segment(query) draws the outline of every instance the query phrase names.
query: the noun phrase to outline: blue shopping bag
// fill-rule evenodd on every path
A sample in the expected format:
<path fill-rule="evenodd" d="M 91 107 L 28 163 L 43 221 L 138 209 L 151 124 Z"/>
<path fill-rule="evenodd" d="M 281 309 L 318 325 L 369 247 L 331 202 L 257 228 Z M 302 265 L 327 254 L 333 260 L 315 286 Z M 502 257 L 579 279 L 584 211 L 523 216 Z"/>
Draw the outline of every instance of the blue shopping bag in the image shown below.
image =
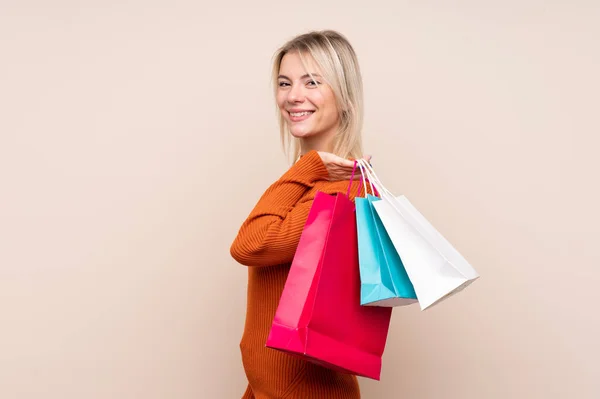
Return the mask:
<path fill-rule="evenodd" d="M 381 199 L 371 194 L 366 194 L 366 197 L 355 197 L 359 262 L 361 285 L 361 305 L 372 306 L 392 307 L 409 305 L 417 302 L 417 297 L 413 285 L 410 280 L 399 256 L 374 207 L 373 203 Z"/>

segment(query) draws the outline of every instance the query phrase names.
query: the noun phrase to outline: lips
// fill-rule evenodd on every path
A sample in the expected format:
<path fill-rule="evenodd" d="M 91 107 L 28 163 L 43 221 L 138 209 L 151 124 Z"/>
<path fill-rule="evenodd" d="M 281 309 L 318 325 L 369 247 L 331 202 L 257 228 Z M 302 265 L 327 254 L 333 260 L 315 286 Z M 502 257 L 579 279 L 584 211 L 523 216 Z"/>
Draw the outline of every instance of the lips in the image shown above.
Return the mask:
<path fill-rule="evenodd" d="M 300 122 L 305 120 L 309 118 L 314 112 L 315 111 L 309 110 L 289 110 L 288 113 L 292 122 Z"/>

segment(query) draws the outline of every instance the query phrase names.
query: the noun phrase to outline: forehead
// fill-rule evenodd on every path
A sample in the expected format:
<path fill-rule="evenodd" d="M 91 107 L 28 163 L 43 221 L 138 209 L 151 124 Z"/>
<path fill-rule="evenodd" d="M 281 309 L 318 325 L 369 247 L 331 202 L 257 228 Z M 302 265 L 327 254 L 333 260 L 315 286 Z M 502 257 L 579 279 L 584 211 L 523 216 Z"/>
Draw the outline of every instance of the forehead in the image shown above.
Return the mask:
<path fill-rule="evenodd" d="M 290 77 L 299 77 L 308 73 L 317 74 L 322 74 L 321 70 L 318 65 L 310 55 L 305 53 L 302 54 L 302 58 L 297 51 L 286 53 L 282 59 L 279 72 Z"/>

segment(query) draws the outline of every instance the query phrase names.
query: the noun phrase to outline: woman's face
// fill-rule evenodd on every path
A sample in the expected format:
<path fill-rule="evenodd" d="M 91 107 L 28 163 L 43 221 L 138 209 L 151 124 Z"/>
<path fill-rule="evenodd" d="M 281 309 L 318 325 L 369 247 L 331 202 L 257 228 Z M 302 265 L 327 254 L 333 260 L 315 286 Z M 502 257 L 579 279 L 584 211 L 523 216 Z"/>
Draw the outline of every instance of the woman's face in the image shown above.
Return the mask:
<path fill-rule="evenodd" d="M 291 134 L 295 137 L 305 139 L 315 139 L 319 136 L 333 137 L 338 129 L 339 117 L 335 96 L 330 86 L 324 82 L 320 70 L 315 63 L 309 56 L 305 56 L 309 71 L 305 70 L 297 52 L 291 52 L 284 55 L 280 66 L 276 98 L 277 104 L 283 117 L 287 123 Z M 308 72 L 312 74 L 315 80 L 313 81 Z"/>

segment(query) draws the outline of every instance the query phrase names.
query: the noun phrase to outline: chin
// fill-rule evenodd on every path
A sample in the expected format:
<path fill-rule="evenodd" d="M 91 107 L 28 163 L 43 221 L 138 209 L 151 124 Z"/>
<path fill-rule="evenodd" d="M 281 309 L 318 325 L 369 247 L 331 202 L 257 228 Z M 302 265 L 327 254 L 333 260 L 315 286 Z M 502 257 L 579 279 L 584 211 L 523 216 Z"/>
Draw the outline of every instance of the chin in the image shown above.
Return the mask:
<path fill-rule="evenodd" d="M 296 138 L 304 138 L 312 136 L 316 133 L 311 129 L 303 129 L 291 128 L 293 129 L 289 129 L 291 135 Z"/>

